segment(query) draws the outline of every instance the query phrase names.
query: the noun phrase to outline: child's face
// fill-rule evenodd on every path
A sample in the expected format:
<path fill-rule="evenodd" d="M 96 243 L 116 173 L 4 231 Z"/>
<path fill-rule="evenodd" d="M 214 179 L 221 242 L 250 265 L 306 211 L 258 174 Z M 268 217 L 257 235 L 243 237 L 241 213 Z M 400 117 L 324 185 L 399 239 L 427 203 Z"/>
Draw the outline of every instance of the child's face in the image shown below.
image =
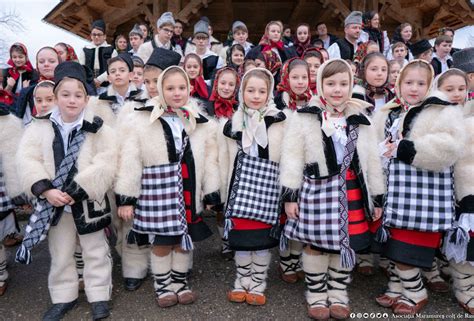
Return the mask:
<path fill-rule="evenodd" d="M 400 83 L 400 94 L 403 99 L 410 105 L 415 105 L 419 103 L 423 100 L 427 93 L 428 89 L 428 83 L 429 75 L 427 70 L 423 68 L 410 68 L 404 71 L 403 78 Z"/>
<path fill-rule="evenodd" d="M 56 96 L 56 104 L 58 107 L 63 121 L 68 122 L 73 122 L 78 119 L 79 116 L 87 105 L 89 98 L 84 91 L 82 84 L 78 81 L 74 79 L 66 79 L 61 82 L 57 91 Z"/>
<path fill-rule="evenodd" d="M 290 88 L 295 94 L 300 95 L 304 93 L 307 89 L 309 85 L 308 72 L 306 68 L 303 66 L 300 65 L 296 66 L 290 71 L 289 76 L 289 82 Z"/>
<path fill-rule="evenodd" d="M 380 87 L 386 83 L 388 75 L 388 65 L 385 59 L 377 57 L 372 59 L 370 63 L 366 66 L 365 75 L 367 83 L 371 85 L 376 87 Z"/>
<path fill-rule="evenodd" d="M 393 50 L 393 58 L 396 60 L 401 60 L 405 59 L 407 52 L 405 47 L 401 46 L 396 48 Z"/>
<path fill-rule="evenodd" d="M 238 42 L 239 44 L 244 45 L 248 38 L 248 33 L 242 30 L 237 30 L 233 35 L 234 40 Z"/>
<path fill-rule="evenodd" d="M 240 66 L 244 61 L 244 53 L 238 50 L 234 50 L 231 57 L 232 61 L 236 66 Z"/>
<path fill-rule="evenodd" d="M 127 41 L 124 37 L 120 37 L 117 41 L 117 46 L 119 50 L 123 51 L 127 49 Z"/>
<path fill-rule="evenodd" d="M 320 51 L 324 59 L 324 61 L 330 60 L 329 59 L 329 52 L 328 54 L 327 50 L 322 50 Z"/>
<path fill-rule="evenodd" d="M 443 58 L 450 54 L 452 45 L 452 43 L 444 42 L 442 42 L 442 43 L 436 46 L 435 47 L 436 52 L 439 57 Z"/>
<path fill-rule="evenodd" d="M 431 63 L 433 56 L 432 58 L 433 50 L 431 49 L 428 50 L 419 55 L 419 59 L 425 60 L 426 62 Z"/>
<path fill-rule="evenodd" d="M 267 68 L 265 67 L 265 63 L 264 61 L 259 59 L 255 59 L 255 61 L 256 67 L 261 68 Z"/>
<path fill-rule="evenodd" d="M 57 65 L 59 64 L 58 57 L 52 50 L 46 49 L 40 51 L 37 56 L 37 68 L 40 74 L 49 79 L 52 79 L 54 76 L 54 71 Z"/>
<path fill-rule="evenodd" d="M 405 42 L 407 42 L 411 39 L 412 35 L 412 27 L 410 26 L 406 26 L 405 28 L 401 30 L 401 34 L 402 38 Z"/>
<path fill-rule="evenodd" d="M 143 68 L 135 66 L 132 75 L 132 80 L 135 85 L 137 88 L 141 88 L 143 84 L 144 80 L 144 75 Z"/>
<path fill-rule="evenodd" d="M 308 39 L 309 35 L 309 31 L 307 26 L 299 26 L 296 32 L 297 38 L 300 43 L 304 43 Z"/>
<path fill-rule="evenodd" d="M 209 38 L 206 34 L 200 33 L 201 34 L 197 34 L 193 39 L 193 43 L 196 45 L 196 49 L 202 51 L 203 51 L 206 49 L 209 42 Z"/>
<path fill-rule="evenodd" d="M 150 98 L 154 98 L 154 97 L 158 96 L 157 84 L 158 78 L 161 73 L 161 70 L 156 68 L 157 69 L 153 68 L 153 69 L 145 71 L 144 74 L 144 83 L 148 94 Z"/>
<path fill-rule="evenodd" d="M 390 68 L 389 81 L 390 85 L 395 85 L 396 80 L 400 73 L 401 68 L 400 64 L 396 63 L 393 63 Z"/>
<path fill-rule="evenodd" d="M 144 36 L 145 39 L 148 35 L 148 30 L 146 26 L 144 25 L 140 25 L 139 27 L 142 32 Z"/>
<path fill-rule="evenodd" d="M 190 79 L 194 79 L 198 77 L 200 72 L 200 66 L 197 60 L 195 59 L 191 58 L 187 60 L 185 66 L 184 64 L 184 69 L 188 75 L 188 76 Z"/>
<path fill-rule="evenodd" d="M 225 99 L 230 99 L 235 91 L 236 85 L 236 78 L 234 74 L 230 72 L 224 72 L 219 78 L 217 89 L 219 96 Z"/>
<path fill-rule="evenodd" d="M 309 67 L 311 84 L 312 83 L 315 83 L 317 78 L 317 72 L 321 64 L 321 62 L 319 58 L 315 57 L 310 57 L 305 59 Z"/>
<path fill-rule="evenodd" d="M 142 43 L 143 45 L 143 38 L 137 35 L 133 35 L 129 37 L 129 40 L 132 47 L 135 51 L 139 48 Z"/>
<path fill-rule="evenodd" d="M 91 32 L 91 39 L 94 45 L 98 46 L 104 42 L 106 37 L 103 31 L 99 29 L 93 29 Z"/>
<path fill-rule="evenodd" d="M 447 95 L 449 101 L 452 103 L 463 105 L 466 99 L 467 93 L 467 87 L 465 78 L 457 75 L 452 75 L 445 79 L 441 86 L 439 86 L 439 90 Z"/>
<path fill-rule="evenodd" d="M 178 36 L 180 36 L 182 34 L 183 30 L 183 26 L 180 22 L 176 22 L 174 28 L 174 34 Z"/>
<path fill-rule="evenodd" d="M 280 41 L 281 39 L 281 30 L 280 26 L 276 24 L 273 24 L 269 26 L 268 31 L 268 36 L 271 41 L 276 42 Z"/>
<path fill-rule="evenodd" d="M 350 88 L 353 84 L 350 84 L 350 77 L 348 72 L 341 72 L 343 73 L 338 73 L 324 79 L 323 80 L 322 88 L 324 97 L 329 104 L 334 107 L 340 107 L 350 98 L 349 96 Z"/>
<path fill-rule="evenodd" d="M 265 106 L 268 98 L 269 93 L 268 88 L 266 81 L 260 78 L 256 77 L 250 77 L 247 82 L 243 95 L 244 102 L 247 107 L 251 109 L 258 110 Z"/>
<path fill-rule="evenodd" d="M 63 46 L 61 45 L 57 45 L 54 47 L 58 54 L 62 62 L 63 62 L 67 61 L 67 52 Z"/>
<path fill-rule="evenodd" d="M 163 91 L 164 99 L 168 106 L 174 109 L 179 108 L 185 105 L 189 98 L 189 91 L 186 80 L 181 73 L 174 73 L 165 78 L 163 82 Z"/>
<path fill-rule="evenodd" d="M 164 44 L 168 43 L 173 35 L 174 30 L 174 26 L 169 24 L 163 24 L 158 30 L 158 38 L 160 42 Z"/>
<path fill-rule="evenodd" d="M 119 88 L 123 87 L 128 86 L 133 74 L 130 72 L 126 63 L 122 61 L 116 61 L 114 62 L 108 66 L 108 80 L 115 88 Z"/>
<path fill-rule="evenodd" d="M 25 65 L 27 60 L 26 59 L 26 55 L 18 51 L 14 50 L 11 54 L 11 58 L 13 62 L 16 67 L 21 67 Z"/>
<path fill-rule="evenodd" d="M 44 115 L 48 113 L 54 106 L 55 99 L 52 87 L 38 87 L 35 92 L 34 99 L 35 106 L 37 111 L 40 115 Z"/>

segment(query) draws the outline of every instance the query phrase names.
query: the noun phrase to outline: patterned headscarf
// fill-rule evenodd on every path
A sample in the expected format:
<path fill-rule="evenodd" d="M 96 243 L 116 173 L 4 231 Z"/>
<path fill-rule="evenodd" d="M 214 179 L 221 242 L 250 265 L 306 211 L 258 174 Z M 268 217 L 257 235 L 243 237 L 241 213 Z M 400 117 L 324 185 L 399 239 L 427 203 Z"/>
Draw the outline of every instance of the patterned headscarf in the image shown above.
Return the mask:
<path fill-rule="evenodd" d="M 385 102 L 387 102 L 394 98 L 394 94 L 390 88 L 389 84 L 389 80 L 390 72 L 388 67 L 387 70 L 387 78 L 385 82 L 382 86 L 378 87 L 373 86 L 368 83 L 365 76 L 365 72 L 367 67 L 368 62 L 370 61 L 371 57 L 379 57 L 385 59 L 382 53 L 371 53 L 364 58 L 361 63 L 359 67 L 358 73 L 358 77 L 355 83 L 361 86 L 367 91 L 365 95 L 368 102 L 375 106 L 375 100 L 374 95 L 383 95 L 385 99 Z M 387 68 L 389 65 L 387 61 Z"/>
<path fill-rule="evenodd" d="M 18 42 L 13 44 L 10 48 L 10 58 L 7 63 L 11 68 L 8 69 L 8 73 L 10 77 L 11 77 L 16 81 L 20 76 L 20 72 L 31 72 L 33 71 L 33 67 L 30 61 L 29 62 L 27 47 L 23 44 Z M 23 51 L 24 54 L 26 58 L 26 62 L 23 66 L 19 67 L 16 66 L 13 61 L 11 57 L 14 50 L 17 51 Z"/>
<path fill-rule="evenodd" d="M 78 59 L 78 58 L 73 47 L 68 44 L 61 42 L 57 44 L 56 45 L 56 46 L 59 45 L 65 48 L 66 52 L 66 60 L 64 61 L 70 61 L 79 62 Z"/>
<path fill-rule="evenodd" d="M 277 91 L 282 92 L 286 92 L 289 96 L 289 101 L 288 106 L 290 110 L 296 110 L 297 108 L 296 102 L 299 100 L 307 102 L 311 99 L 312 95 L 310 85 L 310 77 L 309 70 L 307 67 L 308 81 L 308 85 L 304 93 L 298 95 L 292 91 L 289 81 L 290 68 L 290 64 L 294 61 L 299 60 L 303 60 L 297 57 L 295 57 L 286 61 L 282 68 L 281 73 L 281 78 L 280 82 L 277 86 Z"/>
<path fill-rule="evenodd" d="M 187 61 L 191 58 L 193 58 L 198 61 L 200 68 L 198 76 L 194 79 L 189 79 L 190 81 L 191 86 L 193 87 L 190 94 L 194 97 L 198 96 L 199 97 L 206 100 L 209 98 L 209 95 L 207 86 L 203 77 L 203 67 L 201 58 L 196 54 L 194 53 L 190 53 L 186 55 L 184 59 L 183 66 L 186 65 Z"/>
<path fill-rule="evenodd" d="M 237 73 L 233 68 L 229 67 L 225 67 L 217 71 L 213 85 L 211 97 L 210 96 L 209 101 L 214 101 L 214 112 L 217 118 L 225 117 L 230 119 L 234 112 L 234 107 L 237 103 L 236 96 L 239 89 L 240 79 Z M 231 97 L 227 99 L 221 97 L 218 93 L 218 86 L 219 80 L 221 76 L 225 72 L 231 72 L 235 76 L 236 80 L 236 84 L 235 89 Z"/>
<path fill-rule="evenodd" d="M 308 31 L 308 36 L 305 42 L 300 42 L 298 39 L 297 35 L 295 35 L 293 43 L 299 57 L 302 57 L 304 53 L 306 50 L 307 49 L 311 47 L 311 39 L 310 28 L 308 24 L 304 23 L 301 24 L 300 23 L 296 29 L 297 31 L 299 27 L 303 26 L 307 27 Z"/>
<path fill-rule="evenodd" d="M 266 26 L 265 30 L 265 34 L 264 34 L 258 44 L 262 46 L 262 52 L 270 50 L 274 48 L 275 48 L 282 50 L 284 45 L 281 39 L 277 42 L 271 41 L 268 35 L 269 28 L 270 26 L 275 24 L 279 26 L 280 26 L 281 31 L 283 31 L 283 27 L 281 23 L 276 21 L 270 21 Z"/>

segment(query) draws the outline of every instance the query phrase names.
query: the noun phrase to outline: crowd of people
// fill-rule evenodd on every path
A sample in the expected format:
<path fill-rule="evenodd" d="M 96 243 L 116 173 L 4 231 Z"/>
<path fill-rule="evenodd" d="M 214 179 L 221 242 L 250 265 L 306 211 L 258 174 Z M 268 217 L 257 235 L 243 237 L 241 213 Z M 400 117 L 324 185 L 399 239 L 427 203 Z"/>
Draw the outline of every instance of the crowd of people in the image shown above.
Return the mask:
<path fill-rule="evenodd" d="M 343 39 L 330 35 L 324 22 L 314 25 L 317 36 L 312 38 L 312 25 L 299 24 L 294 34 L 279 21 L 269 21 L 258 44 L 249 43 L 247 25 L 235 20 L 224 44 L 213 37 L 210 20 L 203 16 L 194 26 L 192 37 L 183 37 L 183 24 L 166 11 L 157 21 L 154 36 L 146 24 L 137 23 L 127 35 L 117 35 L 114 46 L 106 42 L 106 25 L 102 19 L 91 24 L 91 43 L 77 51 L 65 42 L 41 48 L 36 54 L 36 68 L 31 64 L 26 45 L 16 42 L 10 48 L 9 68 L 4 70 L 0 95 L 0 239 L 11 245 L 19 243 L 15 261 L 30 265 L 34 247 L 47 238 L 51 257 L 48 287 L 52 303 L 42 320 L 60 320 L 77 304 L 78 292 L 84 289 L 95 321 L 109 316 L 112 284 L 111 233 L 116 237 L 115 249 L 120 256 L 124 286 L 129 292 L 138 289 L 151 270 L 157 305 L 162 308 L 196 302 L 196 296 L 187 281 L 192 264 L 193 246 L 213 234 L 201 216 L 204 210 L 215 215 L 221 240 L 221 258 L 235 261 L 236 278 L 227 295 L 229 302 L 264 305 L 272 248 L 279 247 L 279 275 L 285 283 L 306 282 L 307 313 L 316 320 L 345 319 L 351 314 L 347 288 L 353 274 L 374 275 L 376 261 L 388 276 L 386 292 L 372 295 L 378 304 L 400 315 L 417 315 L 428 302 L 428 291 L 449 292 L 448 276 L 457 301 L 468 313 L 474 314 L 474 112 L 474 48 L 452 49 L 454 30 L 444 27 L 432 46 L 426 38 L 412 43 L 412 25 L 400 24 L 391 40 L 381 26 L 378 12 L 352 12 L 345 18 Z M 5 294 L 9 280 L 5 245 L 0 245 L 0 296 Z M 20 235 L 15 208 L 33 208 L 24 236 Z"/>

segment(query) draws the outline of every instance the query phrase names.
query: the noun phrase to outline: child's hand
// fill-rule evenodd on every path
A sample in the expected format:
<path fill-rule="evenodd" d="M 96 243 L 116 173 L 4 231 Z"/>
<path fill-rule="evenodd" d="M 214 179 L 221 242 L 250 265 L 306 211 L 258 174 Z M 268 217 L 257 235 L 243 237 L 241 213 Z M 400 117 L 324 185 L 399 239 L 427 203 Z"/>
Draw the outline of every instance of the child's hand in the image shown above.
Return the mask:
<path fill-rule="evenodd" d="M 71 200 L 71 198 L 68 194 L 61 191 L 57 189 L 50 189 L 50 190 L 43 192 L 42 196 L 46 198 L 49 203 L 55 207 L 59 207 L 63 206 L 68 205 Z"/>
<path fill-rule="evenodd" d="M 99 80 L 95 79 L 94 78 L 94 83 L 96 87 L 96 88 L 100 88 L 101 84 L 101 82 Z"/>
<path fill-rule="evenodd" d="M 68 205 L 72 205 L 71 206 L 75 203 L 75 201 L 68 193 L 64 193 L 65 195 L 68 199 L 69 200 Z"/>
<path fill-rule="evenodd" d="M 7 91 L 11 91 L 13 88 L 16 82 L 12 77 L 7 77 L 7 87 L 5 88 Z"/>
<path fill-rule="evenodd" d="M 30 80 L 24 80 L 22 83 L 22 88 L 24 88 L 29 87 L 30 83 Z"/>
<path fill-rule="evenodd" d="M 294 202 L 285 203 L 285 212 L 289 219 L 298 219 L 299 213 L 298 203 Z"/>
<path fill-rule="evenodd" d="M 383 209 L 379 207 L 375 207 L 374 210 L 373 216 L 373 220 L 376 221 L 380 219 L 382 215 Z"/>
<path fill-rule="evenodd" d="M 392 158 L 393 153 L 396 148 L 397 148 L 397 144 L 394 142 L 390 142 L 390 138 L 388 138 L 385 140 L 385 144 L 386 152 L 382 155 L 387 158 Z"/>
<path fill-rule="evenodd" d="M 130 205 L 126 206 L 119 206 L 118 209 L 118 216 L 122 219 L 126 221 L 133 219 L 134 213 L 134 207 Z"/>

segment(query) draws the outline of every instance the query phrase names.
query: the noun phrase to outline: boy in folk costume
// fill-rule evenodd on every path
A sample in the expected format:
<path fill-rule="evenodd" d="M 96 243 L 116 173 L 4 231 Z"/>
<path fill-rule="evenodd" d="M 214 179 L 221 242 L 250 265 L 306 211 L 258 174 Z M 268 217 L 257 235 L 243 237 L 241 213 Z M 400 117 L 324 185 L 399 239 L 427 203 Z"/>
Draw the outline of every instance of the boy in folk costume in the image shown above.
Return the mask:
<path fill-rule="evenodd" d="M 184 70 L 176 66 L 171 66 L 164 70 L 158 78 L 158 96 L 148 101 L 145 106 L 133 113 L 128 120 L 129 127 L 123 129 L 123 137 L 122 152 L 115 189 L 119 200 L 119 216 L 125 220 L 133 220 L 133 226 L 127 240 L 132 243 L 152 245 L 151 263 L 157 302 L 160 307 L 167 307 L 177 304 L 189 304 L 195 301 L 196 297 L 187 284 L 187 274 L 194 242 L 207 238 L 211 233 L 199 214 L 203 208 L 203 203 L 210 206 L 219 204 L 219 171 L 217 163 L 217 149 L 214 133 L 207 119 L 199 114 L 197 107 L 189 97 L 189 80 Z"/>
<path fill-rule="evenodd" d="M 235 159 L 225 214 L 225 236 L 228 236 L 230 247 L 236 251 L 234 259 L 236 264 L 237 274 L 233 289 L 227 295 L 230 302 L 245 302 L 252 305 L 264 305 L 266 301 L 265 293 L 267 273 L 271 260 L 271 254 L 269 249 L 278 245 L 276 231 L 279 225 L 280 201 L 279 166 L 281 151 L 281 140 L 283 139 L 285 114 L 276 108 L 272 100 L 273 77 L 267 69 L 257 68 L 249 71 L 243 76 L 242 83 L 239 93 L 239 108 L 224 128 L 224 134 L 233 140 L 228 141 L 230 155 L 228 159 Z"/>
<path fill-rule="evenodd" d="M 81 65 L 75 62 L 64 62 L 55 69 L 55 96 L 57 108 L 50 114 L 33 122 L 26 130 L 20 143 L 17 158 L 21 183 L 25 191 L 38 198 L 34 212 L 27 227 L 22 246 L 17 250 L 16 260 L 21 263 L 31 263 L 31 249 L 47 236 L 51 255 L 51 266 L 48 279 L 48 285 L 53 306 L 43 315 L 43 320 L 59 320 L 77 304 L 79 282 L 74 259 L 77 237 L 82 248 L 84 264 L 84 279 L 86 295 L 92 306 L 92 316 L 94 320 L 107 317 L 109 313 L 108 303 L 110 299 L 112 287 L 112 262 L 107 239 L 104 228 L 110 224 L 110 204 L 105 192 L 112 186 L 116 168 L 116 144 L 112 129 L 103 123 L 101 119 L 95 116 L 85 109 L 88 99 L 85 87 L 86 83 L 84 71 Z"/>
<path fill-rule="evenodd" d="M 106 41 L 106 27 L 105 22 L 101 19 L 92 22 L 91 33 L 91 43 L 85 46 L 79 54 L 79 63 L 89 69 L 89 70 L 93 75 L 95 85 L 97 88 L 101 86 L 101 84 L 107 80 L 107 72 L 108 60 L 118 55 L 117 51 Z"/>
<path fill-rule="evenodd" d="M 385 192 L 385 185 L 373 127 L 364 113 L 369 104 L 365 102 L 351 97 L 353 78 L 350 65 L 341 59 L 326 61 L 318 71 L 317 85 L 320 96 L 315 98 L 308 107 L 300 109 L 293 115 L 286 131 L 282 149 L 281 176 L 286 213 L 289 219 L 285 227 L 281 246 L 285 246 L 286 238 L 307 243 L 302 256 L 303 269 L 306 275 L 308 312 L 311 318 L 325 320 L 330 317 L 338 319 L 348 318 L 350 311 L 347 287 L 351 279 L 350 273 L 355 264 L 355 252 L 366 250 L 371 245 L 367 220 L 378 220 L 381 215 L 381 201 Z M 315 219 L 315 213 L 321 219 Z"/>
<path fill-rule="evenodd" d="M 453 54 L 453 67 L 459 69 L 463 71 L 467 74 L 468 84 L 468 100 L 470 101 L 474 99 L 474 48 L 466 48 L 459 51 Z"/>
<path fill-rule="evenodd" d="M 430 269 L 441 240 L 441 233 L 451 228 L 454 213 L 452 167 L 460 158 L 465 147 L 465 133 L 461 109 L 437 97 L 427 97 L 433 78 L 433 70 L 430 64 L 423 60 L 413 60 L 402 69 L 395 86 L 396 98 L 373 115 L 377 131 L 376 135 L 381 147 L 381 152 L 388 177 L 388 190 L 384 208 L 383 229 L 379 230 L 377 239 L 386 243 L 383 248 L 384 255 L 391 260 L 397 262 L 389 264 L 389 281 L 387 291 L 376 298 L 377 303 L 385 307 L 392 308 L 395 314 L 413 315 L 419 312 L 428 301 L 427 292 L 423 285 L 420 268 Z"/>
<path fill-rule="evenodd" d="M 16 173 L 15 153 L 22 134 L 22 125 L 20 120 L 8 112 L 8 105 L 2 104 L 0 106 L 0 297 L 4 294 L 7 288 L 7 282 L 8 276 L 6 254 L 5 247 L 2 243 L 5 237 L 15 232 L 19 232 L 14 210 L 15 206 L 14 201 L 21 194 L 21 190 Z"/>

